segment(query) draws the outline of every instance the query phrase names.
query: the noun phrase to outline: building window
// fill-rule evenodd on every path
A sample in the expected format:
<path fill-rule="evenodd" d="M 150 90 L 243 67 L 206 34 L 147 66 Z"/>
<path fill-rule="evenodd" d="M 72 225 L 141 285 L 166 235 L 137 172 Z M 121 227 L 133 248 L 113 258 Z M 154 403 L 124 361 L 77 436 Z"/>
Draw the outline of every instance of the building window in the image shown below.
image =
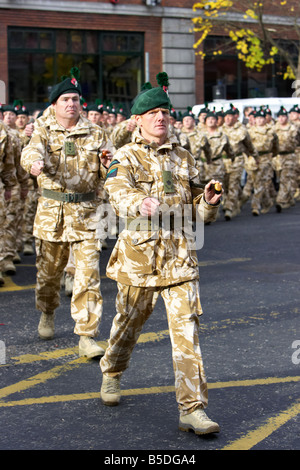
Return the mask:
<path fill-rule="evenodd" d="M 69 70 L 76 65 L 81 71 L 81 83 L 84 99 L 88 102 L 93 102 L 97 99 L 108 101 L 116 105 L 121 102 L 129 111 L 132 100 L 138 92 L 144 80 L 144 33 L 46 29 L 9 27 L 8 33 L 9 102 L 20 98 L 29 108 L 37 109 L 48 104 L 48 97 L 53 85 L 61 80 L 62 76 L 69 75 Z"/>
<path fill-rule="evenodd" d="M 236 52 L 232 45 L 228 44 L 228 37 L 222 36 L 210 36 L 205 40 L 204 51 L 206 54 L 204 68 L 204 80 L 205 86 L 204 95 L 207 102 L 217 99 L 221 92 L 220 98 L 229 100 L 260 97 L 269 97 L 273 96 L 290 97 L 292 93 L 292 80 L 283 80 L 283 71 L 286 67 L 286 63 L 282 59 L 276 58 L 276 63 L 264 67 L 262 71 L 260 72 L 247 68 L 243 62 L 236 57 Z M 287 49 L 291 48 L 293 43 L 289 41 L 281 41 Z M 220 49 L 224 50 L 222 55 L 215 56 L 212 52 Z"/>

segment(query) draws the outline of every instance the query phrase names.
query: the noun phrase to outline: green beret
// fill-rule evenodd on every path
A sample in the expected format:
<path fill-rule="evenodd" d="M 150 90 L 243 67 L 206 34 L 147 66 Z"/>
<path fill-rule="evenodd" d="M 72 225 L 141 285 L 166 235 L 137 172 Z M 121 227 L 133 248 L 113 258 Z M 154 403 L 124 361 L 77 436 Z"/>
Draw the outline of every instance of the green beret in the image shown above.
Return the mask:
<path fill-rule="evenodd" d="M 9 111 L 15 113 L 17 116 L 18 107 L 13 104 L 9 104 L 11 105 L 4 105 L 2 109 L 2 111 L 3 113 Z"/>
<path fill-rule="evenodd" d="M 49 100 L 51 104 L 57 100 L 61 95 L 69 93 L 77 93 L 80 97 L 82 92 L 81 87 L 78 81 L 74 78 L 68 78 L 53 87 L 50 95 Z"/>
<path fill-rule="evenodd" d="M 287 110 L 283 107 L 285 106 L 281 106 L 279 112 L 278 111 L 277 116 L 283 115 L 286 116 L 288 115 Z"/>
<path fill-rule="evenodd" d="M 230 108 L 225 112 L 225 115 L 235 115 L 239 113 L 238 109 L 236 107 L 235 108 L 233 104 L 230 104 Z"/>
<path fill-rule="evenodd" d="M 78 68 L 74 67 L 70 71 L 70 77 L 62 77 L 62 81 L 53 87 L 49 97 L 49 100 L 51 104 L 57 100 L 62 94 L 71 93 L 77 93 L 80 97 L 82 94 L 82 90 L 79 81 L 80 72 L 79 72 Z"/>
<path fill-rule="evenodd" d="M 216 112 L 215 107 L 213 110 L 209 110 L 208 108 L 207 113 L 205 117 L 205 121 L 208 117 L 215 117 L 213 118 L 218 119 L 218 116 Z"/>
<path fill-rule="evenodd" d="M 138 115 L 142 114 L 152 109 L 157 108 L 170 109 L 171 105 L 169 98 L 166 92 L 160 87 L 156 87 L 149 90 L 140 93 L 135 100 L 133 105 L 131 109 L 131 113 Z"/>
<path fill-rule="evenodd" d="M 265 109 L 261 108 L 257 111 L 256 110 L 255 117 L 266 117 L 266 113 Z"/>
<path fill-rule="evenodd" d="M 127 110 L 126 109 L 124 105 L 123 104 L 119 104 L 117 110 L 117 114 L 119 114 L 127 118 L 128 116 Z"/>
<path fill-rule="evenodd" d="M 289 113 L 294 112 L 300 113 L 300 109 L 298 105 L 297 104 L 293 106 L 289 111 Z"/>
<path fill-rule="evenodd" d="M 193 118 L 194 120 L 195 118 L 195 117 L 192 111 L 192 107 L 187 107 L 187 110 L 182 114 L 182 118 L 189 116 Z"/>
<path fill-rule="evenodd" d="M 209 112 L 208 104 L 206 102 L 204 106 L 204 107 L 200 109 L 200 110 L 198 114 L 199 117 L 200 115 L 201 114 L 205 114 Z"/>
<path fill-rule="evenodd" d="M 156 76 L 159 87 L 154 87 L 148 82 L 134 100 L 133 105 L 131 109 L 131 113 L 139 115 L 144 113 L 152 109 L 156 108 L 171 109 L 171 103 L 167 93 L 168 81 L 168 76 L 165 72 L 161 72 Z"/>
<path fill-rule="evenodd" d="M 94 103 L 88 105 L 87 110 L 88 111 L 93 111 L 97 112 L 101 114 L 103 113 L 103 103 L 98 99 L 96 99 Z"/>

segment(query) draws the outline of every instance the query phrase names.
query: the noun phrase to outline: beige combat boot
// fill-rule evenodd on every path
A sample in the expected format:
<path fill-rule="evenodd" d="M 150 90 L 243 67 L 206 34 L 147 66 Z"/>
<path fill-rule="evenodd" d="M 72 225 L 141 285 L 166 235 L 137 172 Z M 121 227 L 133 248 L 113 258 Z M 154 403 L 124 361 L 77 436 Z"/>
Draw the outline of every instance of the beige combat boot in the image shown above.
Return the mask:
<path fill-rule="evenodd" d="M 190 430 L 194 431 L 198 435 L 213 433 L 219 432 L 220 430 L 219 425 L 211 420 L 206 414 L 203 409 L 197 408 L 194 412 L 185 415 L 181 415 L 179 419 L 179 429 L 187 432 Z"/>
<path fill-rule="evenodd" d="M 41 314 L 40 321 L 38 327 L 38 332 L 41 339 L 43 339 L 48 340 L 53 338 L 54 334 L 54 323 L 55 313 L 53 312 L 51 313 L 43 313 Z"/>
<path fill-rule="evenodd" d="M 103 356 L 105 352 L 104 349 L 97 345 L 97 344 L 93 338 L 86 336 L 80 336 L 79 345 L 79 356 L 85 356 L 88 358 Z"/>
<path fill-rule="evenodd" d="M 23 254 L 26 255 L 34 255 L 35 252 L 33 247 L 32 244 L 27 242 L 28 243 L 24 243 Z"/>
<path fill-rule="evenodd" d="M 15 274 L 16 272 L 16 268 L 13 262 L 13 257 L 6 257 L 3 261 L 3 272 L 9 275 Z"/>
<path fill-rule="evenodd" d="M 108 406 L 115 406 L 119 404 L 121 395 L 120 388 L 120 382 L 121 374 L 118 375 L 114 377 L 109 376 L 105 374 L 103 374 L 102 384 L 100 392 L 101 399 L 104 404 Z"/>

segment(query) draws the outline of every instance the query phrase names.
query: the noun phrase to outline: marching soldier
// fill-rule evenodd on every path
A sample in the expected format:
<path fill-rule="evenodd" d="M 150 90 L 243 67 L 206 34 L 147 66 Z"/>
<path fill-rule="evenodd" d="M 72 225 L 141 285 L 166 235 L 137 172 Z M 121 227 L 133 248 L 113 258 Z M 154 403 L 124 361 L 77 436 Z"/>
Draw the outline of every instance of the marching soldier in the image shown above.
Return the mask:
<path fill-rule="evenodd" d="M 298 144 L 295 150 L 296 157 L 295 168 L 295 177 L 294 184 L 295 186 L 294 191 L 295 189 L 294 198 L 296 200 L 300 200 L 300 147 Z M 293 124 L 299 128 L 300 128 L 300 107 L 296 104 L 289 112 L 289 121 Z"/>
<path fill-rule="evenodd" d="M 229 159 L 226 170 L 227 171 L 228 181 L 225 191 L 225 199 L 224 203 L 225 217 L 226 220 L 231 220 L 234 215 L 239 211 L 239 202 L 242 193 L 241 186 L 241 179 L 244 167 L 244 154 L 256 157 L 257 155 L 252 143 L 248 132 L 245 126 L 237 120 L 237 111 L 235 107 L 231 105 L 229 109 L 225 113 L 225 122 L 223 126 L 223 131 L 227 136 L 235 154 L 235 160 L 231 163 Z"/>
<path fill-rule="evenodd" d="M 217 179 L 223 183 L 224 183 L 225 174 L 226 172 L 224 163 L 224 159 L 231 159 L 232 162 L 235 156 L 232 148 L 229 142 L 228 136 L 223 132 L 221 127 L 218 127 L 218 117 L 216 111 L 209 111 L 206 116 L 205 121 L 206 126 L 206 130 L 205 134 L 207 138 L 212 152 L 211 159 L 211 163 L 205 166 L 205 172 L 207 180 L 213 179 Z"/>
<path fill-rule="evenodd" d="M 164 88 L 157 87 L 140 94 L 135 101 L 131 111 L 138 125 L 131 142 L 118 150 L 108 171 L 105 187 L 109 194 L 111 203 L 118 215 L 125 218 L 126 226 L 119 237 L 107 266 L 107 275 L 118 282 L 118 293 L 116 301 L 117 313 L 113 321 L 108 347 L 100 362 L 103 378 L 101 389 L 101 399 L 105 405 L 117 405 L 120 400 L 120 377 L 129 364 L 132 351 L 137 341 L 143 325 L 152 312 L 159 294 L 163 297 L 166 307 L 172 344 L 177 400 L 180 413 L 179 428 L 185 431 L 192 429 L 199 435 L 219 431 L 219 426 L 207 417 L 204 410 L 207 404 L 207 387 L 197 333 L 199 322 L 198 315 L 202 314 L 198 283 L 198 265 L 195 251 L 192 250 L 182 225 L 182 215 L 178 216 L 180 227 L 175 229 L 176 217 L 170 219 L 164 224 L 163 214 L 175 207 L 182 210 L 185 204 L 194 204 L 207 221 L 213 221 L 216 217 L 221 194 L 216 194 L 210 182 L 204 192 L 195 187 L 199 182 L 199 174 L 192 155 L 180 146 L 176 138 L 168 133 L 170 101 Z M 195 181 L 194 188 L 198 193 L 193 201 L 192 186 Z"/>
<path fill-rule="evenodd" d="M 34 244 L 33 229 L 34 219 L 35 217 L 38 199 L 39 193 L 38 195 L 36 178 L 30 175 L 28 182 L 28 192 L 25 201 L 22 222 L 22 230 L 23 252 L 24 255 L 33 255 L 34 253 L 33 242 Z M 21 150 L 29 143 L 33 130 L 33 123 L 30 122 L 28 109 L 23 105 L 22 101 L 19 101 L 19 107 L 17 111 L 17 116 L 16 125 L 18 128 L 21 141 Z M 32 132 L 28 132 L 30 128 Z"/>
<path fill-rule="evenodd" d="M 17 102 L 14 102 L 14 104 L 5 106 L 3 110 L 3 120 L 6 125 L 11 138 L 14 156 L 14 160 L 15 164 L 18 183 L 12 190 L 10 199 L 7 203 L 6 210 L 6 218 L 4 226 L 7 235 L 4 242 L 4 249 L 6 252 L 4 263 L 3 271 L 9 274 L 15 274 L 16 270 L 14 262 L 20 262 L 20 258 L 18 252 L 22 251 L 23 243 L 23 238 L 22 231 L 25 202 L 28 192 L 28 184 L 29 176 L 21 166 L 20 162 L 22 146 L 19 132 L 16 126 L 17 112 L 19 108 Z"/>
<path fill-rule="evenodd" d="M 196 164 L 200 174 L 201 180 L 204 183 L 206 180 L 205 174 L 204 163 L 211 163 L 211 150 L 206 136 L 203 131 L 200 131 L 197 127 L 195 122 L 195 118 L 190 107 L 188 107 L 186 112 L 182 115 L 183 127 L 181 128 L 181 132 L 187 135 L 190 146 L 190 151 L 195 158 Z"/>
<path fill-rule="evenodd" d="M 75 275 L 73 293 L 71 301 L 71 314 L 75 322 L 75 334 L 79 335 L 79 354 L 89 357 L 99 356 L 104 352 L 93 339 L 97 336 L 102 313 L 102 297 L 100 291 L 99 256 L 100 244 L 97 229 L 102 213 L 101 203 L 96 194 L 99 183 L 106 173 L 105 167 L 111 158 L 113 147 L 102 129 L 82 116 L 80 103 L 81 89 L 77 69 L 71 69 L 72 75 L 53 87 L 50 95 L 51 109 L 42 116 L 43 125 L 37 126 L 28 145 L 23 149 L 21 163 L 26 171 L 36 176 L 41 193 L 34 225 L 34 234 L 36 241 L 37 282 L 36 287 L 36 308 L 42 312 L 38 329 L 40 337 L 44 339 L 51 339 L 54 334 L 54 325 L 55 311 L 60 302 L 60 281 L 68 259 L 71 246 L 75 263 Z M 105 149 L 109 150 L 106 156 L 101 151 Z"/>
<path fill-rule="evenodd" d="M 279 188 L 276 199 L 276 208 L 278 212 L 295 204 L 294 195 L 295 191 L 296 167 L 296 157 L 295 150 L 300 144 L 300 129 L 289 122 L 287 110 L 282 106 L 278 114 L 278 118 L 274 128 L 279 140 L 279 153 L 277 161 L 277 166 L 276 168 L 279 174 Z"/>
<path fill-rule="evenodd" d="M 274 204 L 273 199 L 270 193 L 270 189 L 272 184 L 273 171 L 272 164 L 272 159 L 278 154 L 279 148 L 278 137 L 270 126 L 266 125 L 266 112 L 262 109 L 256 112 L 256 125 L 248 128 L 249 133 L 252 143 L 258 154 L 256 161 L 257 169 L 253 171 L 253 192 L 251 204 L 252 208 L 252 214 L 257 217 L 260 213 L 267 213 Z"/>
<path fill-rule="evenodd" d="M 13 149 L 10 135 L 4 123 L 0 120 L 0 286 L 4 284 L 4 280 L 2 275 L 3 269 L 3 262 L 6 255 L 6 252 L 4 248 L 4 241 L 7 237 L 7 234 L 4 228 L 7 202 L 11 197 L 12 189 L 17 186 L 18 182 L 17 181 L 16 170 Z"/>

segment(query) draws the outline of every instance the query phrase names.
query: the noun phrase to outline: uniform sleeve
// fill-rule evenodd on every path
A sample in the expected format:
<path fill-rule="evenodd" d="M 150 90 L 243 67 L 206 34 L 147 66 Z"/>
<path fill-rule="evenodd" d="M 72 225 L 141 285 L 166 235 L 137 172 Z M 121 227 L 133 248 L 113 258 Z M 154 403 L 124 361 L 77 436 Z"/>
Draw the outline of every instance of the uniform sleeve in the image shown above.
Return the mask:
<path fill-rule="evenodd" d="M 144 191 L 141 190 L 136 187 L 133 169 L 129 162 L 121 151 L 118 151 L 115 155 L 113 160 L 107 172 L 104 188 L 108 193 L 110 202 L 117 215 L 121 217 L 136 217 L 140 215 L 139 208 L 143 201 L 147 196 Z"/>
<path fill-rule="evenodd" d="M 0 150 L 1 154 L 2 164 L 1 178 L 5 188 L 7 189 L 12 187 L 17 184 L 16 170 L 14 159 L 13 147 L 10 136 L 6 132 L 4 129 L 1 129 L 0 136 Z"/>
<path fill-rule="evenodd" d="M 30 172 L 33 162 L 40 160 L 44 161 L 45 157 L 46 147 L 46 137 L 45 133 L 44 128 L 40 127 L 35 129 L 33 133 L 30 141 L 28 145 L 22 150 L 21 157 L 21 165 L 27 173 L 31 173 Z"/>

